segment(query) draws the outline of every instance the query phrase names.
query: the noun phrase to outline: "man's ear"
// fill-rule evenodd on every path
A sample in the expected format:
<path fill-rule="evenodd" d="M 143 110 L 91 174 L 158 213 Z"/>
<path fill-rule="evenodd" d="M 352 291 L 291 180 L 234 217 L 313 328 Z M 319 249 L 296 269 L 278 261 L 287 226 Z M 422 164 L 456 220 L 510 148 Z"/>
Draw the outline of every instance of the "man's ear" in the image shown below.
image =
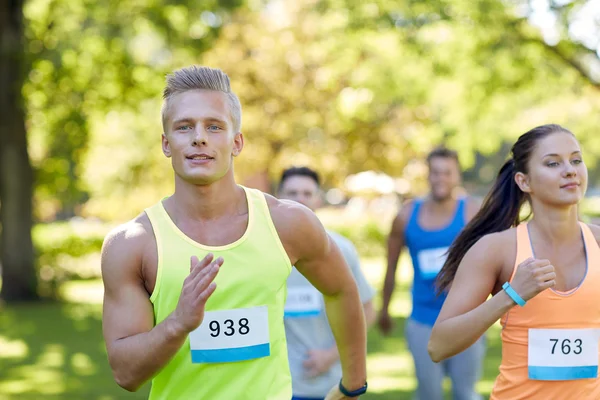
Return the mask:
<path fill-rule="evenodd" d="M 163 132 L 162 137 L 162 150 L 164 155 L 169 158 L 171 157 L 171 152 L 170 145 L 168 139 L 168 137 Z"/>
<path fill-rule="evenodd" d="M 244 138 L 242 133 L 240 132 L 239 132 L 235 134 L 234 138 L 234 142 L 232 152 L 232 156 L 236 157 L 240 154 L 244 146 Z"/>

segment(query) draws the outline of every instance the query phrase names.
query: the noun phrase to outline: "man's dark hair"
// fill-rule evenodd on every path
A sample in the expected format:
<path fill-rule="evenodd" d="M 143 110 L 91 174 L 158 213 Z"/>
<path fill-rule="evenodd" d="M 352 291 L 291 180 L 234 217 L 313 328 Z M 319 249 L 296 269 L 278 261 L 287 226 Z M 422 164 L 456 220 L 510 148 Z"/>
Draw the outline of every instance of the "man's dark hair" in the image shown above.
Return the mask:
<path fill-rule="evenodd" d="M 455 151 L 442 146 L 436 148 L 429 153 L 427 157 L 427 164 L 430 165 L 431 160 L 434 158 L 449 158 L 455 160 L 458 165 L 460 166 L 460 164 L 457 152 Z"/>
<path fill-rule="evenodd" d="M 281 189 L 286 179 L 290 178 L 294 176 L 303 176 L 308 177 L 314 180 L 318 187 L 320 185 L 320 178 L 317 172 L 308 167 L 292 167 L 285 169 L 282 173 L 279 184 L 279 189 Z"/>

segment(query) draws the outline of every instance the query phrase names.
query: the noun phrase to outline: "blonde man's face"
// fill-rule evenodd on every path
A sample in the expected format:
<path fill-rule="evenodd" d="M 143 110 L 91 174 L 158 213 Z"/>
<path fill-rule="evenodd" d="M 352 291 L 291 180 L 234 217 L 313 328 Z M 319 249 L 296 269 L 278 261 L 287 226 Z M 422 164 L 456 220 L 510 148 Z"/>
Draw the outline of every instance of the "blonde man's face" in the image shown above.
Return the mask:
<path fill-rule="evenodd" d="M 220 179 L 231 169 L 233 157 L 239 155 L 243 147 L 243 136 L 234 130 L 226 94 L 222 92 L 209 90 L 194 90 L 174 95 L 170 100 L 165 119 L 165 132 L 162 139 L 163 151 L 166 156 L 171 158 L 174 171 L 181 179 L 194 184 L 208 184 Z"/>

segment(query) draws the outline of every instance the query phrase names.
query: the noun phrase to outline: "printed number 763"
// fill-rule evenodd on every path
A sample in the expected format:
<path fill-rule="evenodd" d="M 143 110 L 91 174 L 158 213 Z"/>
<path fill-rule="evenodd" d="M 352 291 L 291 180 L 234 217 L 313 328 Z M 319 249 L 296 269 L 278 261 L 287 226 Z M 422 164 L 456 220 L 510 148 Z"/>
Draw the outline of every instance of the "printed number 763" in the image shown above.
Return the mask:
<path fill-rule="evenodd" d="M 582 353 L 582 339 L 576 339 L 572 341 L 572 343 L 570 339 L 565 339 L 561 341 L 560 349 L 563 354 L 567 355 L 572 352 L 577 355 Z M 552 347 L 551 354 L 555 354 L 556 347 L 560 340 L 561 339 L 550 339 L 550 341 L 554 343 Z"/>

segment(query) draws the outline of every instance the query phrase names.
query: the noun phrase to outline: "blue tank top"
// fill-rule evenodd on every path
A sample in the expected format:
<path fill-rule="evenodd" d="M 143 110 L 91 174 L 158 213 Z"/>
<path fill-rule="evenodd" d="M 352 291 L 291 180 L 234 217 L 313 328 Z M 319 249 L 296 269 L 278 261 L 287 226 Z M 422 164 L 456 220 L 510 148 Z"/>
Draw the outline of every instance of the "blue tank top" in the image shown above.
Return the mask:
<path fill-rule="evenodd" d="M 409 222 L 405 230 L 405 241 L 411 257 L 414 270 L 414 279 L 412 289 L 412 302 L 413 306 L 411 318 L 420 323 L 433 326 L 437 318 L 446 297 L 444 294 L 436 295 L 435 278 L 445 262 L 448 249 L 465 225 L 465 207 L 466 199 L 462 198 L 457 201 L 456 212 L 450 224 L 439 230 L 425 230 L 419 226 L 418 217 L 424 201 L 416 199 Z"/>

